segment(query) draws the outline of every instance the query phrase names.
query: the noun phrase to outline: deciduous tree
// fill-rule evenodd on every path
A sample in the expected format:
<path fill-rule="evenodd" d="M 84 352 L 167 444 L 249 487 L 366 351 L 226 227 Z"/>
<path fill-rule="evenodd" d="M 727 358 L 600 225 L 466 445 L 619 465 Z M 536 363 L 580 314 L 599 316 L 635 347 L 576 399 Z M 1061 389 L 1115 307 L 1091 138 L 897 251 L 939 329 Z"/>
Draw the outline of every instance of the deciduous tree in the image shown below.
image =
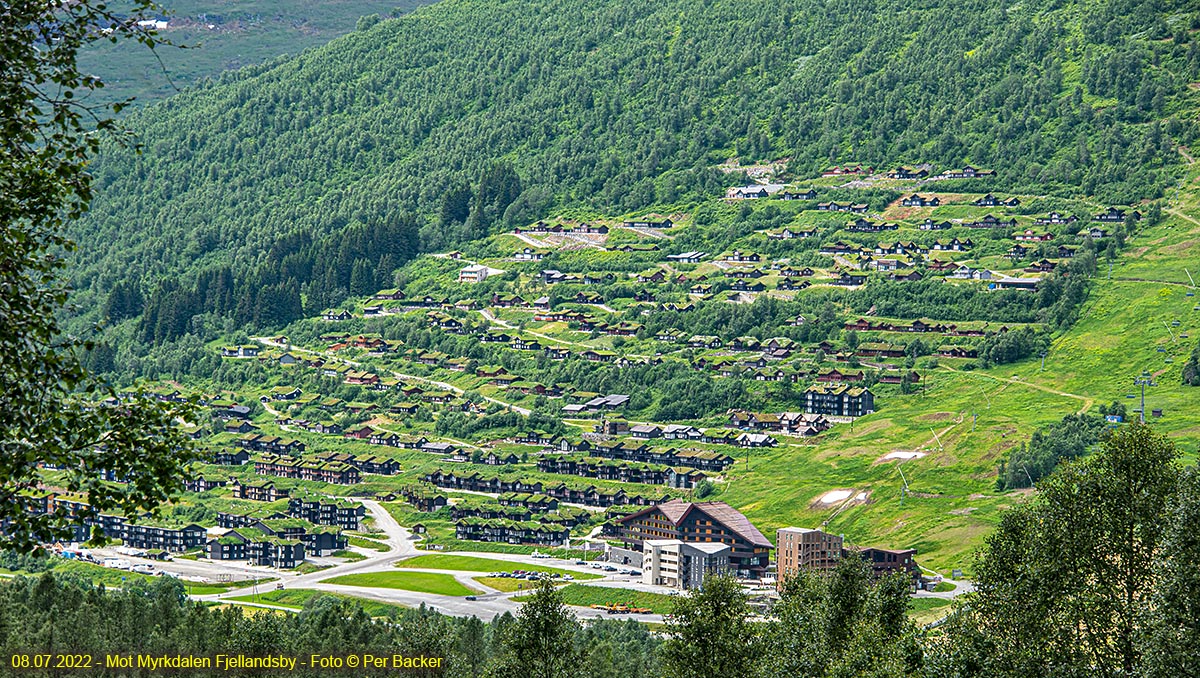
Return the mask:
<path fill-rule="evenodd" d="M 1034 500 L 1005 514 L 998 530 L 988 540 L 977 567 L 976 590 L 950 643 L 977 649 L 975 656 L 959 654 L 947 674 L 1002 676 L 1131 676 L 1142 669 L 1145 615 L 1152 597 L 1165 594 L 1166 589 L 1155 585 L 1155 558 L 1171 525 L 1168 503 L 1175 494 L 1179 474 L 1174 443 L 1144 425 L 1134 424 L 1116 432 L 1090 457 L 1066 464 L 1040 484 Z"/>
<path fill-rule="evenodd" d="M 144 396 L 123 396 L 121 401 L 84 371 L 78 355 L 89 343 L 64 333 L 57 319 L 66 307 L 69 290 L 60 276 L 63 254 L 74 247 L 62 234 L 65 224 L 83 214 L 92 198 L 92 180 L 86 165 L 104 138 L 126 140 L 106 109 L 90 108 L 78 103 L 104 84 L 80 71 L 75 60 L 81 47 L 99 40 L 136 40 L 152 47 L 155 37 L 137 26 L 137 18 L 154 7 L 147 0 L 134 0 L 131 14 L 117 16 L 97 2 L 48 3 L 29 0 L 6 2 L 0 16 L 0 63 L 4 63 L 0 86 L 0 413 L 0 524 L 6 525 L 0 544 L 27 550 L 42 542 L 71 536 L 73 523 L 104 509 L 134 512 L 157 507 L 180 482 L 184 466 L 193 458 L 182 435 L 173 424 L 174 409 Z M 46 467 L 57 467 L 65 472 L 55 483 L 63 489 L 87 494 L 89 507 L 82 515 L 68 515 L 64 510 L 41 513 L 35 495 L 43 491 Z M 105 475 L 121 479 L 122 484 L 104 482 Z"/>
<path fill-rule="evenodd" d="M 751 621 L 747 597 L 736 580 L 727 576 L 710 576 L 705 579 L 703 589 L 694 590 L 687 596 L 679 599 L 672 614 L 666 619 L 669 638 L 662 648 L 664 674 L 673 678 L 707 678 L 713 676 L 728 678 L 749 678 L 760 674 L 760 635 Z"/>
<path fill-rule="evenodd" d="M 578 631 L 578 622 L 564 604 L 560 593 L 548 579 L 543 579 L 536 590 L 526 601 L 511 624 L 503 632 L 500 653 L 489 673 L 498 678 L 566 678 L 580 675 L 583 662 L 582 655 L 576 650 L 575 636 Z"/>

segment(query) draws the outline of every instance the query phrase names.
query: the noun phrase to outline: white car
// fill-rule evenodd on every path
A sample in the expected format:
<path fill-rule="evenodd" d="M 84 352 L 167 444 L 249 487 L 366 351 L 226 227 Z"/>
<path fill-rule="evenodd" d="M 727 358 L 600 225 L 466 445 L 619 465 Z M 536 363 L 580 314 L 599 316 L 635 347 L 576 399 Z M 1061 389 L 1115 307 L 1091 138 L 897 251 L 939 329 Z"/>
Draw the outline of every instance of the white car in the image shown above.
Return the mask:
<path fill-rule="evenodd" d="M 143 563 L 133 564 L 132 569 L 133 572 L 143 574 L 154 574 L 155 568 L 153 564 Z"/>

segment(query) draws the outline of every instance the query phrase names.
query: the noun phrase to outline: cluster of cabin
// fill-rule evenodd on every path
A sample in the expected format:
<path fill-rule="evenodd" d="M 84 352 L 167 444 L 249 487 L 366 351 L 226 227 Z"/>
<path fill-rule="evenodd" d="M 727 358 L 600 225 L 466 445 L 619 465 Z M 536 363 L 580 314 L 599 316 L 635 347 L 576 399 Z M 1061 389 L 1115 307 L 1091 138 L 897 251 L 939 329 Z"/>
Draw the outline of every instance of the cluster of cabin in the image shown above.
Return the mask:
<path fill-rule="evenodd" d="M 650 496 L 634 493 L 627 493 L 623 488 L 612 489 L 593 486 L 572 487 L 562 483 L 545 483 L 541 480 L 519 479 L 507 479 L 496 476 L 486 476 L 477 472 L 463 473 L 446 472 L 439 469 L 424 476 L 421 480 L 445 489 L 492 493 L 544 494 L 561 502 L 599 507 L 607 507 L 621 505 L 633 505 L 644 506 L 658 503 L 669 498 L 666 494 Z"/>
<path fill-rule="evenodd" d="M 412 506 L 420 512 L 434 512 L 448 505 L 448 499 L 446 495 L 437 491 L 426 485 L 416 484 L 403 486 L 393 499 L 397 498 Z"/>
<path fill-rule="evenodd" d="M 91 539 L 94 528 L 98 528 L 106 537 L 121 540 L 126 547 L 156 552 L 180 552 L 190 550 L 204 544 L 208 530 L 196 524 L 189 524 L 169 526 L 130 518 L 125 516 L 94 511 L 85 496 L 66 492 L 47 491 L 42 493 L 22 495 L 21 500 L 25 505 L 25 510 L 34 515 L 51 514 L 55 513 L 79 518 L 79 522 L 74 525 L 73 541 L 83 542 Z"/>
<path fill-rule="evenodd" d="M 830 428 L 833 423 L 823 414 L 792 412 L 768 413 L 755 413 L 742 410 L 732 410 L 729 414 L 729 427 L 739 429 L 778 432 L 808 437 L 816 435 Z"/>
<path fill-rule="evenodd" d="M 358 469 L 361 474 L 394 475 L 400 471 L 400 465 L 396 460 L 386 457 L 375 455 L 361 455 L 345 452 L 324 451 L 314 456 L 321 461 L 341 463 Z"/>
<path fill-rule="evenodd" d="M 522 228 L 517 226 L 512 232 L 518 235 L 523 233 L 534 234 L 570 234 L 605 235 L 610 232 L 610 227 L 602 224 L 590 224 L 585 222 L 575 225 L 568 224 L 560 222 L 552 223 L 540 220 L 531 226 Z"/>
<path fill-rule="evenodd" d="M 535 522 L 524 522 L 501 519 L 472 518 L 459 519 L 455 524 L 455 537 L 460 540 L 479 541 L 483 542 L 532 545 L 546 547 L 564 547 L 569 544 L 570 530 L 565 526 Z"/>
<path fill-rule="evenodd" d="M 304 453 L 306 447 L 304 443 L 293 439 L 287 439 L 260 433 L 246 433 L 235 441 L 237 445 L 247 450 L 277 455 L 296 456 Z"/>
<path fill-rule="evenodd" d="M 706 477 L 700 470 L 684 467 L 673 467 L 665 465 L 624 461 L 595 457 L 581 457 L 574 455 L 543 455 L 538 458 L 537 465 L 539 472 L 578 476 L 600 480 L 657 485 L 665 485 L 672 488 L 689 489 Z"/>
<path fill-rule="evenodd" d="M 305 459 L 266 453 L 253 458 L 255 474 L 344 485 L 360 483 L 361 475 L 358 468 L 342 462 Z"/>
<path fill-rule="evenodd" d="M 245 560 L 252 564 L 280 568 L 294 568 L 303 562 L 308 554 L 325 555 L 347 548 L 348 540 L 338 527 L 316 525 L 304 519 L 287 517 L 277 513 L 265 518 L 222 512 L 218 517 L 218 525 L 229 530 L 206 543 L 206 555 L 213 560 Z"/>
<path fill-rule="evenodd" d="M 585 453 L 593 457 L 638 463 L 657 464 L 673 467 L 682 467 L 717 473 L 722 472 L 736 460 L 730 455 L 717 451 L 653 446 L 640 442 L 628 440 L 608 440 L 592 441 L 586 438 L 572 440 L 563 438 L 559 440 L 553 447 L 561 452 Z M 700 442 L 748 447 L 773 446 L 777 441 L 770 437 L 721 429 L 709 429 L 701 431 L 692 427 L 686 427 L 695 431 L 695 437 L 688 438 Z M 633 427 L 624 422 L 614 423 L 615 431 L 624 428 L 625 433 L 632 433 Z M 610 434 L 614 429 L 604 431 Z"/>

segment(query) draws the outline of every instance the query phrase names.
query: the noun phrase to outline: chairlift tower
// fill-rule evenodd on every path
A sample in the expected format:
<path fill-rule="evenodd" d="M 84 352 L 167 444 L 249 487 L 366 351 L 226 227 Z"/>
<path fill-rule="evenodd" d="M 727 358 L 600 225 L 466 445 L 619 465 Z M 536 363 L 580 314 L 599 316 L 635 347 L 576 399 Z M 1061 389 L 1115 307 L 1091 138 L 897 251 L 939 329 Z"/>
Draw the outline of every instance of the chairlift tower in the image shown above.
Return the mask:
<path fill-rule="evenodd" d="M 1022 469 L 1026 475 L 1030 482 L 1030 488 L 1035 490 L 1035 485 L 1031 475 L 1025 466 L 1026 465 L 1022 465 Z"/>
<path fill-rule="evenodd" d="M 1145 392 L 1146 386 L 1154 386 L 1156 385 L 1151 374 L 1147 372 L 1143 372 L 1142 374 L 1135 378 L 1135 385 L 1140 386 L 1141 398 L 1140 420 L 1144 425 L 1145 421 Z"/>

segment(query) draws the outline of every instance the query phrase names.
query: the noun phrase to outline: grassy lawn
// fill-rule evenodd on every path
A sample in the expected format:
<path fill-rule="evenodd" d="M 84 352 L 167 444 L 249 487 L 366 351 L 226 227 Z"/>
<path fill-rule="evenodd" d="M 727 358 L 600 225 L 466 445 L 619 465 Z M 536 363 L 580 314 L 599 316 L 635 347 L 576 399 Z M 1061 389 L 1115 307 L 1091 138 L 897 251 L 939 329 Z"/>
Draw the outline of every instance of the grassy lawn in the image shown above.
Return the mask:
<path fill-rule="evenodd" d="M 373 550 L 381 552 L 385 552 L 389 550 L 389 545 L 374 540 L 361 537 L 348 536 L 348 544 L 354 546 Z"/>
<path fill-rule="evenodd" d="M 57 575 L 67 573 L 81 576 L 90 580 L 94 584 L 110 587 L 119 587 L 136 582 L 151 583 L 156 577 L 115 569 L 80 561 L 66 561 L 54 567 L 52 571 Z"/>
<path fill-rule="evenodd" d="M 460 583 L 450 574 L 415 572 L 379 572 L 377 573 L 363 573 L 346 575 L 329 579 L 325 583 L 365 587 L 387 588 L 450 596 L 461 596 L 470 595 L 479 592 Z"/>
<path fill-rule="evenodd" d="M 383 603 L 341 594 L 332 594 L 314 590 L 306 590 L 302 589 L 268 591 L 258 595 L 240 596 L 227 599 L 233 601 L 263 603 L 281 606 L 300 611 L 310 599 L 322 597 L 333 597 L 358 603 L 370 616 L 386 616 L 390 614 L 407 608 L 400 605 Z"/>
<path fill-rule="evenodd" d="M 355 562 L 367 559 L 366 557 L 360 553 L 347 550 L 340 550 L 332 553 L 332 556 L 344 559 L 348 562 Z"/>
<path fill-rule="evenodd" d="M 938 598 L 910 598 L 909 617 L 917 624 L 928 624 L 938 620 L 950 612 L 952 601 Z"/>
<path fill-rule="evenodd" d="M 330 568 L 332 565 L 319 565 L 309 562 L 304 562 L 292 570 L 299 574 L 305 574 L 317 572 Z"/>
<path fill-rule="evenodd" d="M 78 575 L 88 579 L 94 584 L 110 587 L 120 587 L 136 582 L 151 583 L 159 577 L 115 569 L 77 560 L 63 562 L 51 569 L 57 575 L 65 574 Z M 200 583 L 182 579 L 180 580 L 191 595 L 204 595 L 220 593 L 239 588 L 276 581 L 273 577 L 259 579 L 212 583 Z M 39 576 L 39 574 L 31 574 L 15 571 L 13 574 L 24 574 L 30 576 Z"/>
<path fill-rule="evenodd" d="M 520 569 L 529 572 L 543 572 L 551 574 L 571 575 L 577 579 L 597 579 L 602 575 L 587 573 L 581 573 L 548 566 L 518 563 L 487 558 L 468 556 L 437 554 L 428 554 L 398 562 L 396 566 L 400 568 L 415 568 L 478 572 L 513 572 Z"/>
<path fill-rule="evenodd" d="M 260 585 L 276 581 L 278 578 L 268 577 L 263 578 L 230 582 L 208 583 L 193 583 L 186 580 L 181 580 L 191 595 L 209 595 L 252 586 L 257 584 Z"/>
<path fill-rule="evenodd" d="M 667 595 L 623 589 L 609 588 L 576 584 L 571 584 L 559 590 L 565 604 L 584 607 L 594 605 L 620 604 L 652 610 L 655 614 L 668 614 L 673 610 L 676 597 Z"/>
<path fill-rule="evenodd" d="M 483 576 L 481 577 L 474 577 L 473 580 L 494 589 L 504 592 L 509 592 L 521 590 L 529 590 L 536 587 L 537 582 L 510 578 L 494 577 Z"/>

